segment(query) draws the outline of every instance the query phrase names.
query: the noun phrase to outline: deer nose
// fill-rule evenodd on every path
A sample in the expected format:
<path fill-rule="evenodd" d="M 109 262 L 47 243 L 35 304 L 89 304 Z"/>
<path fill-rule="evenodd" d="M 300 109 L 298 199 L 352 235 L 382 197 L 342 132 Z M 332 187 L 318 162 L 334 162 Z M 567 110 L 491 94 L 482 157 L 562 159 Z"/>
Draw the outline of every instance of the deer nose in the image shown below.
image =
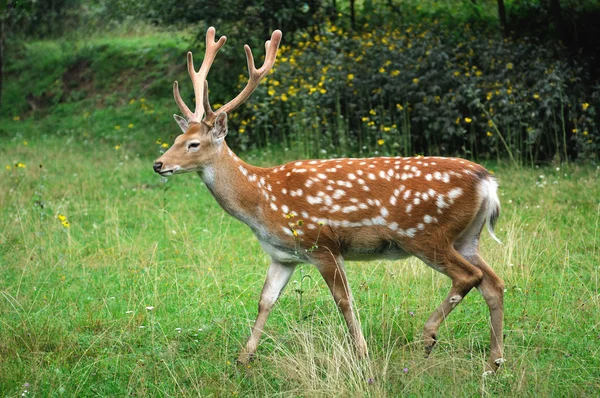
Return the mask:
<path fill-rule="evenodd" d="M 153 168 L 156 173 L 159 173 L 163 165 L 163 163 L 159 161 L 158 161 L 153 164 Z"/>

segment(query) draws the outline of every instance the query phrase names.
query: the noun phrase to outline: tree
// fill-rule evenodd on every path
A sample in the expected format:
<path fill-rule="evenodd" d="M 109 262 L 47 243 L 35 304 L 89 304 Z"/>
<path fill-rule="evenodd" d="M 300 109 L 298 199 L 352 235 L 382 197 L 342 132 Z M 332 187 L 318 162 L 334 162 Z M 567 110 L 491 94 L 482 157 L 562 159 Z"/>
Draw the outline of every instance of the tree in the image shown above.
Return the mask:
<path fill-rule="evenodd" d="M 508 37 L 508 29 L 507 25 L 506 12 L 504 2 L 504 0 L 498 0 L 498 13 L 503 35 L 505 38 Z"/>

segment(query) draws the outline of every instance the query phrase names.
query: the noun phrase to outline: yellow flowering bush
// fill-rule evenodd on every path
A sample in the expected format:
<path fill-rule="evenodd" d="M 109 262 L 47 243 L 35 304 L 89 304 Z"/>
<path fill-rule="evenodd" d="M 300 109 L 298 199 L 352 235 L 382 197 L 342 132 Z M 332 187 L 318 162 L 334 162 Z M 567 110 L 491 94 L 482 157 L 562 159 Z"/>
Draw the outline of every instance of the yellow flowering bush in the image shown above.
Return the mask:
<path fill-rule="evenodd" d="M 275 142 L 303 149 L 309 157 L 389 154 L 411 155 L 417 153 L 487 157 L 514 153 L 523 161 L 551 159 L 555 156 L 592 156 L 599 148 L 600 135 L 596 123 L 595 104 L 600 103 L 600 98 L 588 96 L 578 83 L 582 70 L 556 57 L 547 48 L 525 40 L 512 41 L 497 37 L 483 40 L 474 27 L 464 23 L 448 35 L 447 28 L 434 19 L 404 26 L 379 22 L 374 29 L 367 24 L 362 31 L 350 31 L 328 21 L 317 37 L 301 32 L 296 42 L 282 45 L 274 68 L 254 94 L 251 105 L 241 108 L 236 118 L 232 118 L 232 138 L 245 148 Z M 588 131 L 587 135 L 564 134 L 564 126 Z M 239 88 L 245 85 L 247 77 L 241 74 Z M 241 123 L 243 128 L 235 129 L 235 123 Z"/>

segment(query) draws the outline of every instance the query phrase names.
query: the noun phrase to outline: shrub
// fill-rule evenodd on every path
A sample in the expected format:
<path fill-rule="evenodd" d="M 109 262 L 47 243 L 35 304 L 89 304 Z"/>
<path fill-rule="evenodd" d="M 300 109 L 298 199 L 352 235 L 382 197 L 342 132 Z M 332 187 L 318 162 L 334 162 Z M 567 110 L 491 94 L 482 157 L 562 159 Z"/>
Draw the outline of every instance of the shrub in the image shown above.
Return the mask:
<path fill-rule="evenodd" d="M 513 41 L 497 36 L 486 38 L 466 23 L 452 28 L 435 20 L 423 20 L 420 24 L 364 26 L 362 34 L 349 32 L 329 22 L 315 35 L 302 34 L 299 42 L 281 48 L 275 68 L 255 94 L 254 105 L 243 109 L 233 122 L 240 121 L 239 127 L 231 134 L 241 147 L 262 146 L 275 142 L 300 148 L 310 157 L 391 154 L 411 155 L 418 153 L 453 155 L 482 158 L 510 156 L 515 162 L 535 162 L 559 158 L 595 157 L 599 149 L 595 110 L 600 94 L 599 89 L 589 90 L 582 83 L 584 67 L 556 57 L 557 51 L 524 39 Z M 246 75 L 240 75 L 240 87 L 245 83 Z"/>

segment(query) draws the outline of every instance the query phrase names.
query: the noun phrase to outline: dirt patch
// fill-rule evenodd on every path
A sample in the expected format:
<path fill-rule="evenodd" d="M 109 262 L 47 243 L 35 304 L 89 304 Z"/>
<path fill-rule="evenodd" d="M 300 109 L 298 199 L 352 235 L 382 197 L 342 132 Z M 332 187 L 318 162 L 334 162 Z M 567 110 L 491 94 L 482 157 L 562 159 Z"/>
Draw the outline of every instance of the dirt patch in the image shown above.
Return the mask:
<path fill-rule="evenodd" d="M 63 95 L 61 101 L 77 100 L 82 98 L 71 98 L 77 96 L 77 97 L 81 96 L 85 97 L 93 88 L 93 73 L 91 69 L 91 62 L 86 59 L 80 59 L 70 66 L 62 75 L 63 89 Z M 81 94 L 78 95 L 74 95 L 76 92 Z"/>

